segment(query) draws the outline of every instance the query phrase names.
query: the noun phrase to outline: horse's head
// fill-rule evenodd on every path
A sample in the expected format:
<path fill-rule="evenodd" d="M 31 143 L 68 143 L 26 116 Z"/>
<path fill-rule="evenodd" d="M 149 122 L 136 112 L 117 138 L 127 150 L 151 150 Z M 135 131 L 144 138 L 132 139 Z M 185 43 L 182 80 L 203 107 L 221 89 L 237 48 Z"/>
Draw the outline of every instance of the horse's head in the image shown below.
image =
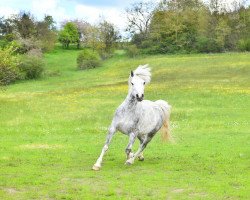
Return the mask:
<path fill-rule="evenodd" d="M 151 77 L 150 68 L 148 68 L 148 65 L 143 65 L 145 66 L 139 66 L 135 71 L 131 71 L 129 81 L 129 86 L 131 95 L 137 99 L 137 101 L 142 101 L 144 97 L 144 89 L 146 84 L 150 82 Z"/>

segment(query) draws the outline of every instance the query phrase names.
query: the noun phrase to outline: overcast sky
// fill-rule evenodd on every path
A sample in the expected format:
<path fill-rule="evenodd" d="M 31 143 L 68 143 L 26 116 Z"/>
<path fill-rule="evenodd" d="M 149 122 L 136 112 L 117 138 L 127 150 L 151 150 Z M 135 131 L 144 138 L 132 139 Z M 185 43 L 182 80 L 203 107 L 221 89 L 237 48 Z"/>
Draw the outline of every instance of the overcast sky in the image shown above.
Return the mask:
<path fill-rule="evenodd" d="M 73 19 L 78 18 L 83 19 L 91 23 L 97 22 L 101 15 L 103 17 L 107 20 L 110 21 L 114 24 L 120 29 L 125 29 L 126 18 L 123 13 L 125 8 L 132 3 L 140 0 L 0 0 L 0 16 L 9 16 L 12 14 L 18 13 L 21 10 L 30 11 L 38 20 L 42 19 L 45 14 L 52 15 L 58 24 L 65 19 Z M 224 1 L 231 2 L 234 0 L 221 0 Z M 160 1 L 156 0 L 154 1 Z"/>
<path fill-rule="evenodd" d="M 52 15 L 56 22 L 60 22 L 66 19 L 71 19 L 78 18 L 83 19 L 89 22 L 93 23 L 97 22 L 100 18 L 100 16 L 104 17 L 106 20 L 110 21 L 118 27 L 118 28 L 123 29 L 125 25 L 125 18 L 124 14 L 122 14 L 127 6 L 136 1 L 130 0 L 69 0 L 0 0 L 0 16 L 9 16 L 12 14 L 18 13 L 21 10 L 30 11 L 38 19 L 42 19 L 45 14 Z"/>

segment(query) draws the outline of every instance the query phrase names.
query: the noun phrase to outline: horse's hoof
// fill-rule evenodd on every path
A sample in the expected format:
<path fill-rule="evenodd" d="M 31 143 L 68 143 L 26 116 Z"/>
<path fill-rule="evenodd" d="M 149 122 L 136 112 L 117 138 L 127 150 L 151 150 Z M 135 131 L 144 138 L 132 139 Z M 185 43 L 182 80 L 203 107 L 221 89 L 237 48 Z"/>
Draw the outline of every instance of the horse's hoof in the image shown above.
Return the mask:
<path fill-rule="evenodd" d="M 144 161 L 144 157 L 138 157 L 139 162 L 140 161 Z"/>
<path fill-rule="evenodd" d="M 127 161 L 126 160 L 125 165 L 130 166 L 128 165 L 132 165 L 132 163 Z"/>
<path fill-rule="evenodd" d="M 125 164 L 126 165 L 132 165 L 133 163 L 133 161 L 134 160 L 130 159 L 126 161 Z"/>
<path fill-rule="evenodd" d="M 92 170 L 97 171 L 99 171 L 101 167 L 102 166 L 93 165 Z"/>

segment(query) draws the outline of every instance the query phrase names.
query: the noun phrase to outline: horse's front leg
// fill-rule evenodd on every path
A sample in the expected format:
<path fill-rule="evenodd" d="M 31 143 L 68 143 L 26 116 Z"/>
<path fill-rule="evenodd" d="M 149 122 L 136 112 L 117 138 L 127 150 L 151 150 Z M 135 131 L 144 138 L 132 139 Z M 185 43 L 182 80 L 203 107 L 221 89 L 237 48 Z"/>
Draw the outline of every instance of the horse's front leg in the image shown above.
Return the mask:
<path fill-rule="evenodd" d="M 105 154 L 108 149 L 108 147 L 110 143 L 112 138 L 116 131 L 116 128 L 113 126 L 112 125 L 109 129 L 108 133 L 104 147 L 103 147 L 100 155 L 96 162 L 93 166 L 92 169 L 96 171 L 100 170 L 104 154 Z"/>
<path fill-rule="evenodd" d="M 131 158 L 132 156 L 133 158 L 132 147 L 134 143 L 136 138 L 136 134 L 133 132 L 129 134 L 129 142 L 125 150 L 126 156 L 127 154 L 127 159 Z"/>
<path fill-rule="evenodd" d="M 137 151 L 133 156 L 134 157 L 132 157 L 127 160 L 125 164 L 129 165 L 133 164 L 135 159 L 140 155 L 141 155 L 141 154 L 146 147 L 149 142 L 150 142 L 152 138 L 148 137 L 145 137 L 144 141 L 142 143 Z"/>

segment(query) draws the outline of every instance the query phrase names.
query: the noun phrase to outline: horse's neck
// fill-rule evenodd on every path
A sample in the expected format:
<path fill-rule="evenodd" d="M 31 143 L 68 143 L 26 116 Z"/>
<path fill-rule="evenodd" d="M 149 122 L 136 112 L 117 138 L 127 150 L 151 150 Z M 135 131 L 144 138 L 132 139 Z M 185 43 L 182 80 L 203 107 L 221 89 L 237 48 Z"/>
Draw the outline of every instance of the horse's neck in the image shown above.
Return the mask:
<path fill-rule="evenodd" d="M 126 98 L 124 102 L 124 107 L 127 109 L 131 110 L 135 110 L 137 105 L 137 101 L 136 101 L 135 97 L 134 97 L 129 93 Z"/>

